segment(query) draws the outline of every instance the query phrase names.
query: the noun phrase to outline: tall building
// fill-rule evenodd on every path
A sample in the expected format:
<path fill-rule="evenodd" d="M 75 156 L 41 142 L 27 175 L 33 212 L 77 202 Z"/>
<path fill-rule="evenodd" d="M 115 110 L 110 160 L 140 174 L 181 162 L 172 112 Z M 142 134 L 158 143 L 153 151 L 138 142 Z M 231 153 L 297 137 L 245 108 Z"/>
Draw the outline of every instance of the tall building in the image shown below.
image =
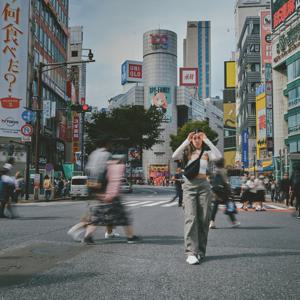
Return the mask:
<path fill-rule="evenodd" d="M 173 31 L 158 29 L 160 30 L 151 30 L 144 33 L 143 38 L 143 72 L 144 94 L 144 107 L 147 108 L 154 106 L 165 111 L 165 117 L 161 126 L 161 134 L 160 138 L 163 143 L 152 146 L 152 150 L 143 152 L 143 163 L 144 173 L 151 177 L 149 174 L 175 172 L 175 164 L 171 161 L 172 151 L 170 144 L 170 134 L 177 134 L 177 114 L 176 97 L 177 75 L 177 35 Z"/>
<path fill-rule="evenodd" d="M 39 160 L 40 164 L 40 168 L 44 168 L 47 163 L 52 163 L 55 169 L 59 170 L 65 159 L 65 143 L 67 140 L 67 121 L 65 112 L 62 109 L 66 108 L 66 102 L 68 98 L 66 92 L 67 68 L 59 68 L 57 69 L 44 72 L 42 78 L 43 123 L 40 141 L 40 155 Z M 67 61 L 68 55 L 68 40 L 69 34 L 68 30 L 69 8 L 69 1 L 52 0 L 47 2 L 40 0 L 34 2 L 33 13 L 33 18 L 35 21 L 34 42 L 34 66 L 38 66 L 39 61 L 47 64 Z M 33 85 L 33 96 L 37 95 L 37 82 L 34 78 Z M 51 113 L 47 113 L 50 109 Z"/>
<path fill-rule="evenodd" d="M 260 84 L 261 78 L 260 34 L 260 11 L 270 8 L 270 0 L 237 0 L 235 7 L 235 27 L 236 49 L 235 57 L 236 61 L 236 103 L 237 125 L 237 144 L 239 155 L 238 160 L 242 161 L 243 167 L 247 168 L 253 166 L 256 162 L 256 87 Z"/>
<path fill-rule="evenodd" d="M 300 76 L 300 26 L 299 9 L 300 5 L 299 1 L 292 0 L 290 1 L 273 1 L 272 10 L 272 37 L 272 56 L 273 78 L 273 104 L 274 158 L 275 175 L 277 179 L 281 178 L 284 172 L 292 173 L 295 168 L 300 166 Z"/>
<path fill-rule="evenodd" d="M 199 72 L 198 83 L 198 96 L 202 99 L 207 98 L 211 96 L 211 25 L 210 21 L 188 21 L 187 26 L 187 32 L 186 37 L 183 42 L 183 53 L 184 61 L 183 63 L 184 67 L 198 68 Z"/>

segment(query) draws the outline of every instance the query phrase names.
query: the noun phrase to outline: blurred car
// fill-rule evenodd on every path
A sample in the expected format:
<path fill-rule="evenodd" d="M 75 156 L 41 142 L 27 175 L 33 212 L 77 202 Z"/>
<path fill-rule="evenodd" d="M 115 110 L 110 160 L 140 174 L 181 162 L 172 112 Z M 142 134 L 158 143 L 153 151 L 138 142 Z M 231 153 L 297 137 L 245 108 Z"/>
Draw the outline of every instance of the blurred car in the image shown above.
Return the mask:
<path fill-rule="evenodd" d="M 132 193 L 132 188 L 129 183 L 127 179 L 125 178 L 124 177 L 121 181 L 120 192 L 123 193 Z"/>
<path fill-rule="evenodd" d="M 90 195 L 89 194 L 87 183 L 87 176 L 73 176 L 71 180 L 70 192 L 70 196 L 74 199 L 77 197 L 82 197 L 86 198 Z"/>
<path fill-rule="evenodd" d="M 234 200 L 239 201 L 240 201 L 241 187 L 241 177 L 239 176 L 230 176 L 229 179 L 229 183 L 231 187 L 232 193 L 234 197 Z"/>

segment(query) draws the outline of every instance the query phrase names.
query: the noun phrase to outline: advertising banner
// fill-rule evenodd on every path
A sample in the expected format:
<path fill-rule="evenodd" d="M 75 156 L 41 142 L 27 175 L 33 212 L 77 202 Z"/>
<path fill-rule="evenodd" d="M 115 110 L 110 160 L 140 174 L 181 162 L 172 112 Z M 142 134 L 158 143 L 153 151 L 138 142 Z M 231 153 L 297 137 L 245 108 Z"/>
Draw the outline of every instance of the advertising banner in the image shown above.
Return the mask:
<path fill-rule="evenodd" d="M 273 136 L 273 120 L 272 109 L 266 109 L 266 134 L 267 138 L 272 138 Z"/>
<path fill-rule="evenodd" d="M 236 66 L 235 61 L 225 61 L 224 64 L 224 85 L 225 89 L 234 88 L 235 88 L 236 72 Z"/>
<path fill-rule="evenodd" d="M 262 149 L 265 149 L 267 145 L 266 146 L 267 131 L 266 133 L 267 127 L 267 122 L 266 117 L 267 119 L 266 112 L 266 95 L 264 92 L 259 94 L 259 88 L 257 89 L 256 104 L 256 129 L 257 148 L 257 152 L 258 158 L 262 158 L 260 154 Z"/>
<path fill-rule="evenodd" d="M 29 10 L 30 0 L 1 0 L 0 3 L 0 87 L 0 136 L 9 137 L 21 137 L 20 133 L 20 129 L 26 122 L 20 117 L 26 106 L 27 78 L 28 47 L 29 25 Z"/>
<path fill-rule="evenodd" d="M 44 100 L 43 103 L 43 115 L 44 119 L 48 119 L 51 118 L 51 101 L 49 100 Z"/>
<path fill-rule="evenodd" d="M 224 151 L 226 152 L 236 148 L 236 107 L 235 103 L 224 103 L 223 107 L 224 111 Z"/>
<path fill-rule="evenodd" d="M 242 158 L 243 166 L 244 168 L 248 168 L 249 164 L 248 156 L 249 152 L 248 141 L 248 129 L 244 129 L 242 133 Z"/>
<path fill-rule="evenodd" d="M 194 86 L 194 87 L 198 86 L 198 68 L 180 68 L 180 86 Z"/>
<path fill-rule="evenodd" d="M 260 29 L 261 41 L 260 45 L 261 49 L 261 62 L 263 79 L 265 76 L 266 70 L 265 72 L 266 67 L 265 67 L 267 63 L 271 64 L 272 60 L 272 44 L 268 37 L 271 33 L 271 15 L 270 10 L 264 10 L 260 12 Z"/>
<path fill-rule="evenodd" d="M 79 140 L 79 117 L 78 115 L 74 115 L 73 120 L 73 142 L 78 142 Z"/>
<path fill-rule="evenodd" d="M 138 61 L 133 61 L 127 60 L 122 64 L 121 69 L 121 84 L 124 85 L 127 83 L 133 83 L 142 82 L 143 78 L 143 74 L 142 69 L 143 63 Z"/>
<path fill-rule="evenodd" d="M 171 88 L 167 86 L 153 86 L 149 88 L 148 100 L 149 106 L 153 106 L 161 110 L 164 114 L 163 122 L 172 122 L 172 107 L 171 92 Z"/>
<path fill-rule="evenodd" d="M 296 0 L 272 0 L 271 6 L 272 12 L 272 28 L 275 29 L 287 20 L 296 12 Z M 298 6 L 300 4 L 298 3 L 297 3 Z"/>

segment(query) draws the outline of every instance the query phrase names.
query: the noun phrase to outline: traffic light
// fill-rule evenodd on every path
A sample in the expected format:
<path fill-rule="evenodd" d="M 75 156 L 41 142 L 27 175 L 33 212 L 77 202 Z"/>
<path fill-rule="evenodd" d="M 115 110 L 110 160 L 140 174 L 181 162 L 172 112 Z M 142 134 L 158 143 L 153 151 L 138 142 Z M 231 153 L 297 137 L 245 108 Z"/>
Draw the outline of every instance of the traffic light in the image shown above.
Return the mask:
<path fill-rule="evenodd" d="M 71 110 L 77 112 L 77 113 L 81 113 L 82 111 L 82 105 L 78 104 L 72 104 L 71 106 Z"/>
<path fill-rule="evenodd" d="M 92 106 L 87 105 L 89 104 L 86 104 L 82 105 L 82 112 L 91 112 L 92 110 Z"/>
<path fill-rule="evenodd" d="M 71 106 L 71 110 L 76 112 L 79 113 L 91 112 L 92 110 L 92 106 L 91 106 L 87 104 L 79 105 L 81 104 L 72 104 Z"/>

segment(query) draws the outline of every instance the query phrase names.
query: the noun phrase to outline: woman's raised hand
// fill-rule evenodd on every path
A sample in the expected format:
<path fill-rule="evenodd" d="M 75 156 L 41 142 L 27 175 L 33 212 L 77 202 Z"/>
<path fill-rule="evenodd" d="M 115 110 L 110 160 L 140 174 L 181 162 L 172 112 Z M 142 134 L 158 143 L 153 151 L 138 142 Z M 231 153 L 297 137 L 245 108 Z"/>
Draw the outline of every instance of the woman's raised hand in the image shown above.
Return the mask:
<path fill-rule="evenodd" d="M 190 132 L 187 139 L 189 140 L 190 143 L 192 140 L 192 138 L 195 133 L 194 132 Z"/>

